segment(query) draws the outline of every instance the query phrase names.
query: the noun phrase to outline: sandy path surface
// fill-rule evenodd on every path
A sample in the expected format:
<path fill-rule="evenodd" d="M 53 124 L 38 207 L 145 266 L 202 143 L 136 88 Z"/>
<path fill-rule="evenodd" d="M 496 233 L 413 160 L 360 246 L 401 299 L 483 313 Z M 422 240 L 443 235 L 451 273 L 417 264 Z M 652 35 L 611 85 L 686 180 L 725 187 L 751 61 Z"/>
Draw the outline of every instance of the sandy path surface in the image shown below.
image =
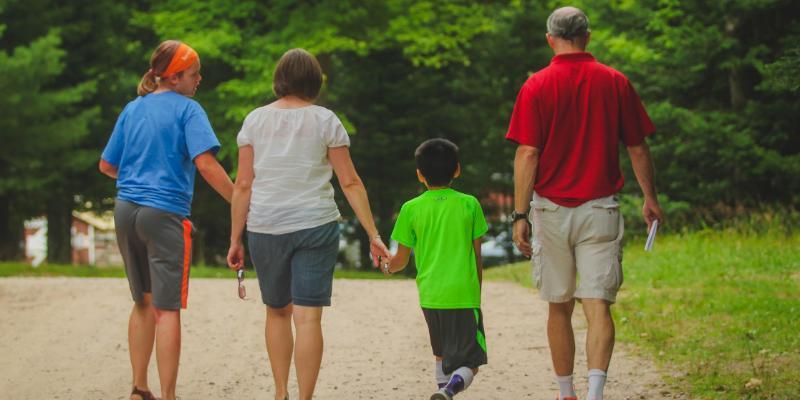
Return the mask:
<path fill-rule="evenodd" d="M 126 334 L 131 302 L 125 279 L 77 278 L 0 278 L 0 394 L 12 399 L 125 399 L 131 384 Z M 433 361 L 413 281 L 367 281 L 335 280 L 333 306 L 325 311 L 323 322 L 326 348 L 315 399 L 428 399 L 433 387 Z M 240 301 L 236 296 L 236 280 L 193 279 L 190 286 L 189 309 L 182 313 L 184 337 L 178 391 L 180 399 L 271 399 L 273 385 L 263 339 L 264 310 L 254 278 L 245 281 L 251 301 Z M 482 368 L 473 385 L 458 399 L 552 399 L 557 389 L 553 382 L 544 328 L 546 306 L 529 290 L 512 284 L 487 282 L 483 295 L 485 323 L 490 363 Z M 672 399 L 653 364 L 617 346 L 606 391 L 606 399 Z M 576 383 L 581 400 L 585 395 L 584 328 L 577 328 L 578 358 Z M 150 367 L 150 386 L 159 393 L 154 357 Z M 296 399 L 296 386 L 292 381 L 290 391 Z M 580 325 L 581 315 L 576 313 L 576 324 Z"/>

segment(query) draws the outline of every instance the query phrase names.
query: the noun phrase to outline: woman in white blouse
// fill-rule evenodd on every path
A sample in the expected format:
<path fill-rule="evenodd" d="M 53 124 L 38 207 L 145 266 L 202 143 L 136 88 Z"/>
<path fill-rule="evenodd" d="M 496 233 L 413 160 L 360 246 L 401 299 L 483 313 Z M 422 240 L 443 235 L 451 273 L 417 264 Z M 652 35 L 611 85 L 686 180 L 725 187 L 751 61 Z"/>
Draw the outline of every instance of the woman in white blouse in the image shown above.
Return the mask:
<path fill-rule="evenodd" d="M 237 137 L 239 162 L 232 203 L 231 243 L 227 259 L 230 267 L 237 270 L 244 267 L 244 249 L 242 237 L 246 222 L 250 256 L 256 270 L 266 312 L 265 334 L 268 354 L 276 386 L 275 400 L 288 399 L 288 376 L 293 351 L 300 399 L 311 399 L 319 371 L 323 350 L 321 323 L 322 307 L 330 305 L 333 272 L 338 252 L 340 215 L 334 200 L 334 191 L 330 181 L 334 171 L 349 204 L 370 238 L 370 251 L 376 267 L 380 257 L 390 257 L 389 252 L 378 234 L 369 205 L 366 190 L 355 169 L 349 153 L 349 138 L 341 122 L 333 112 L 314 103 L 322 84 L 322 70 L 314 56 L 302 49 L 292 49 L 285 53 L 276 66 L 272 88 L 279 100 L 253 111 L 247 116 Z M 296 330 L 296 343 L 292 333 L 292 319 Z"/>

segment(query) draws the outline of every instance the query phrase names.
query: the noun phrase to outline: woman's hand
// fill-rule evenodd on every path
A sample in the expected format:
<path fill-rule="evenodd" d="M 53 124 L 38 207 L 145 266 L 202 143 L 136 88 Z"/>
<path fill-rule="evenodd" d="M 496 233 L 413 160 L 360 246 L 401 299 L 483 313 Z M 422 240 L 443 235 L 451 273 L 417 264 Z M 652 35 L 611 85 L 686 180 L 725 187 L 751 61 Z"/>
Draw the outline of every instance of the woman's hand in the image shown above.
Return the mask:
<path fill-rule="evenodd" d="M 370 241 L 370 254 L 373 261 L 373 266 L 378 269 L 380 262 L 380 257 L 390 261 L 392 255 L 379 236 L 375 235 Z"/>
<path fill-rule="evenodd" d="M 241 241 L 236 242 L 232 242 L 229 249 L 227 257 L 226 257 L 229 268 L 233 270 L 238 270 L 244 268 L 244 247 Z"/>

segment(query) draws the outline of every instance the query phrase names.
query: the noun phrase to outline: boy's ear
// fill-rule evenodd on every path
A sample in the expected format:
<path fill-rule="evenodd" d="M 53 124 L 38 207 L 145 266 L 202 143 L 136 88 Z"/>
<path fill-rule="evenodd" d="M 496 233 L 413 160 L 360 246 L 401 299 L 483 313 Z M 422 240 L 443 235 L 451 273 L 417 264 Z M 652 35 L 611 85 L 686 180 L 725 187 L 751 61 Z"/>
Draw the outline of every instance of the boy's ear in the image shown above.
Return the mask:
<path fill-rule="evenodd" d="M 460 161 L 457 165 L 457 167 L 453 177 L 454 179 L 459 177 L 461 173 L 461 168 Z"/>
<path fill-rule="evenodd" d="M 427 185 L 426 181 L 424 177 L 421 173 L 419 169 L 416 169 L 416 172 L 419 182 L 424 184 Z"/>

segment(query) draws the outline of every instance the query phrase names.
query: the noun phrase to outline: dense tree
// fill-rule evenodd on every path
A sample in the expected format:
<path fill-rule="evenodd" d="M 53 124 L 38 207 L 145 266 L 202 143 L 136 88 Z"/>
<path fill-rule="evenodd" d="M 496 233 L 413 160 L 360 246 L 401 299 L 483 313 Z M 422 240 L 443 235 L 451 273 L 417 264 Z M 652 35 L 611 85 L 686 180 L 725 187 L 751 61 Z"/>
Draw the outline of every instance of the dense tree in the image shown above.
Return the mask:
<path fill-rule="evenodd" d="M 4 113 L 0 119 L 0 136 L 16 146 L 0 149 L 0 206 L 3 259 L 17 255 L 22 221 L 29 216 L 47 214 L 53 234 L 50 245 L 51 261 L 68 258 L 69 218 L 72 208 L 109 208 L 114 183 L 97 173 L 94 166 L 119 111 L 134 95 L 137 80 L 146 69 L 150 51 L 163 39 L 182 39 L 200 51 L 204 77 L 197 98 L 206 109 L 223 146 L 219 155 L 225 167 L 235 172 L 236 135 L 247 112 L 272 100 L 272 71 L 280 55 L 291 47 L 304 47 L 317 55 L 327 75 L 320 102 L 337 112 L 352 135 L 353 158 L 367 186 L 381 231 L 387 236 L 398 205 L 422 190 L 414 176 L 413 149 L 428 137 L 449 137 L 462 148 L 464 173 L 455 186 L 478 196 L 491 192 L 510 193 L 513 147 L 502 139 L 516 94 L 528 75 L 547 65 L 552 55 L 544 40 L 545 20 L 556 4 L 522 0 L 486 2 L 415 0 L 362 1 L 203 1 L 57 2 L 50 0 L 0 0 L 3 28 L 0 38 L 0 83 Z M 578 2 L 593 22 L 590 49 L 600 60 L 626 73 L 636 86 L 659 130 L 652 140 L 661 192 L 665 194 L 667 210 L 713 209 L 717 204 L 751 206 L 766 204 L 800 205 L 800 102 L 796 101 L 800 85 L 800 3 L 789 0 L 728 0 L 720 2 L 649 0 L 642 1 Z M 228 205 L 198 179 L 192 217 L 199 228 L 195 260 L 219 264 L 228 242 Z M 626 163 L 626 204 L 635 205 L 638 190 Z M 352 215 L 348 206 L 339 199 L 345 214 Z"/>
<path fill-rule="evenodd" d="M 594 26 L 592 47 L 601 58 L 632 77 L 649 109 L 659 132 L 653 140 L 661 190 L 671 198 L 701 206 L 711 206 L 718 203 L 754 205 L 780 202 L 797 206 L 800 202 L 800 106 L 797 100 L 798 78 L 798 41 L 800 33 L 800 3 L 788 0 L 737 0 L 714 2 L 672 0 L 668 1 L 585 3 Z"/>
<path fill-rule="evenodd" d="M 31 41 L 53 29 L 57 29 L 60 46 L 60 69 L 48 80 L 42 82 L 45 87 L 56 90 L 81 90 L 82 97 L 74 100 L 71 109 L 52 104 L 49 108 L 80 117 L 81 125 L 66 126 L 52 132 L 36 131 L 56 147 L 49 153 L 35 152 L 30 158 L 44 165 L 47 177 L 37 190 L 41 195 L 34 202 L 29 196 L 26 202 L 33 213 L 46 215 L 48 222 L 47 256 L 50 262 L 71 262 L 71 227 L 72 211 L 77 208 L 109 206 L 107 199 L 113 195 L 113 182 L 95 171 L 100 150 L 105 143 L 119 111 L 126 101 L 135 96 L 136 73 L 131 73 L 130 65 L 146 57 L 138 44 L 139 39 L 154 40 L 148 31 L 131 31 L 125 27 L 135 8 L 135 4 L 122 4 L 114 1 L 86 2 L 57 2 L 42 0 L 8 1 L 2 15 L 9 28 L 2 42 L 4 48 Z M 43 174 L 31 170 L 33 179 L 39 179 Z M 35 113 L 26 118 L 40 119 Z"/>
<path fill-rule="evenodd" d="M 96 88 L 91 81 L 65 88 L 52 88 L 53 83 L 65 70 L 64 55 L 59 32 L 54 30 L 26 45 L 15 46 L 11 51 L 0 51 L 0 106 L 4 111 L 0 120 L 0 136 L 5 144 L 0 150 L 0 172 L 3 178 L 0 184 L 0 214 L 2 218 L 0 229 L 0 258 L 20 257 L 23 221 L 27 218 L 44 212 L 44 205 L 51 196 L 48 189 L 59 183 L 63 169 L 72 166 L 71 161 L 65 158 L 88 133 L 88 126 L 91 119 L 98 115 L 95 107 L 83 108 L 79 106 Z M 53 160 L 64 160 L 67 164 L 52 163 Z"/>

